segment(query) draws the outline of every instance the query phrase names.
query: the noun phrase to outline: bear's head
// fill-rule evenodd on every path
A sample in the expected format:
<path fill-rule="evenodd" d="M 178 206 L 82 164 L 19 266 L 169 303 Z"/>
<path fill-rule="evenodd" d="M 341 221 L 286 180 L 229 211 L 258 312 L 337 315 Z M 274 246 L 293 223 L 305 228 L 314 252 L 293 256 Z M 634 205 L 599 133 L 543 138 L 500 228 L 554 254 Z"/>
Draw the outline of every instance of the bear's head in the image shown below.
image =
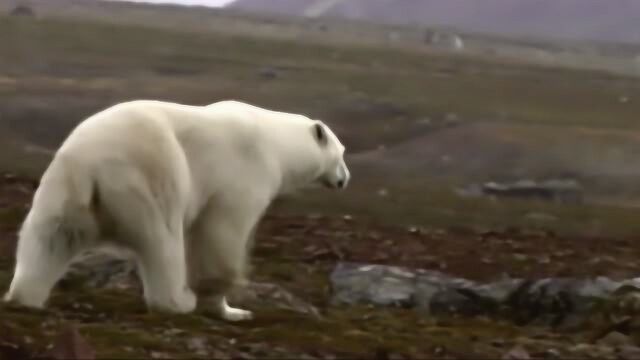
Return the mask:
<path fill-rule="evenodd" d="M 350 172 L 345 162 L 344 157 L 345 148 L 338 138 L 329 127 L 320 121 L 314 121 L 311 131 L 320 149 L 322 160 L 322 165 L 320 173 L 316 180 L 320 184 L 333 189 L 344 189 L 350 181 Z"/>

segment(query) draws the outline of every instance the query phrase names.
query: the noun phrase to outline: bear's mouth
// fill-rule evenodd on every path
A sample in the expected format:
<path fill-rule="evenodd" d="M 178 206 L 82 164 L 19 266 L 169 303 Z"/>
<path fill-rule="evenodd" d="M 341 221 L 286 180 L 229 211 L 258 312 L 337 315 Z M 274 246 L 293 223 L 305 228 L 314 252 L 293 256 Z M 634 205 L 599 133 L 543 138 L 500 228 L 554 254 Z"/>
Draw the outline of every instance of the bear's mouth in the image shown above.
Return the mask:
<path fill-rule="evenodd" d="M 325 178 L 321 179 L 321 181 L 323 186 L 330 189 L 340 189 L 344 188 L 345 182 L 344 180 L 338 180 L 337 182 L 333 182 Z"/>
<path fill-rule="evenodd" d="M 333 189 L 337 189 L 335 188 L 339 187 L 328 179 L 324 178 L 322 180 L 321 178 L 321 182 L 326 188 Z"/>

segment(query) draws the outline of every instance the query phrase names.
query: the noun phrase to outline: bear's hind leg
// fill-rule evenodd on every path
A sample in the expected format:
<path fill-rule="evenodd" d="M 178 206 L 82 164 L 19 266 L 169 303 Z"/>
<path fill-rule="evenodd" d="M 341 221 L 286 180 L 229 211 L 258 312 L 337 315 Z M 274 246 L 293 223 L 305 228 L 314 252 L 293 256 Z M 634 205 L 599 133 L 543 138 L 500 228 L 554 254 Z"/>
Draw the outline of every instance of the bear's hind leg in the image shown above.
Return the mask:
<path fill-rule="evenodd" d="M 61 220 L 54 217 L 42 219 L 37 215 L 37 209 L 33 209 L 22 226 L 17 247 L 15 272 L 9 290 L 4 297 L 4 301 L 15 302 L 28 307 L 42 308 L 49 296 L 52 289 L 65 272 L 73 259 L 92 244 L 95 228 L 82 227 L 78 224 L 70 224 L 65 220 Z"/>
<path fill-rule="evenodd" d="M 196 306 L 195 294 L 188 288 L 185 256 L 183 226 L 185 190 L 179 179 L 171 172 L 161 172 L 152 178 L 140 171 L 139 166 L 126 163 L 104 168 L 101 178 L 110 179 L 99 184 L 105 218 L 109 218 L 119 243 L 134 253 L 147 307 L 152 310 L 175 313 L 187 313 L 193 311 Z M 150 168 L 171 166 L 171 159 L 167 159 L 165 164 L 146 164 Z"/>
<path fill-rule="evenodd" d="M 143 287 L 145 301 L 149 308 L 172 313 L 187 313 L 193 311 L 196 306 L 195 294 L 187 287 L 187 274 L 185 258 L 185 248 L 182 219 L 178 210 L 164 215 L 155 200 L 143 187 L 133 193 L 125 192 L 109 192 L 109 211 L 115 219 L 120 232 L 119 236 L 135 254 L 137 262 L 137 267 Z"/>
<path fill-rule="evenodd" d="M 187 313 L 193 311 L 196 306 L 196 297 L 187 284 L 187 275 L 184 251 L 183 235 L 173 234 L 158 230 L 153 236 L 151 233 L 144 237 L 143 244 L 137 253 L 139 273 L 144 287 L 145 300 L 150 308 L 177 313 Z"/>

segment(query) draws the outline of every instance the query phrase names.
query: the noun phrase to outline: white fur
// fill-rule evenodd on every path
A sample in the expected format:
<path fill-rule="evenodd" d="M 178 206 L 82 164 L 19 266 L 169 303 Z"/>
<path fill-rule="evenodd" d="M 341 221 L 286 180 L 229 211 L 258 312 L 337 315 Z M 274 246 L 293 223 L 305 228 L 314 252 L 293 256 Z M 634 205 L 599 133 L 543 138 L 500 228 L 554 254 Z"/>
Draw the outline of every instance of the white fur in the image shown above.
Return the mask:
<path fill-rule="evenodd" d="M 43 307 L 55 283 L 62 277 L 71 261 L 83 251 L 107 244 L 126 248 L 135 254 L 147 304 L 151 308 L 180 313 L 190 312 L 196 308 L 196 294 L 212 298 L 212 308 L 224 319 L 233 321 L 251 319 L 250 311 L 229 307 L 224 296 L 233 286 L 245 284 L 245 267 L 256 225 L 273 199 L 281 194 L 315 183 L 321 183 L 334 188 L 346 186 L 350 175 L 343 159 L 344 146 L 325 124 L 300 115 L 272 111 L 235 101 L 225 101 L 202 107 L 155 101 L 134 101 L 117 105 L 91 116 L 76 127 L 56 153 L 34 196 L 32 207 L 20 230 L 14 277 L 4 300 L 34 307 Z"/>

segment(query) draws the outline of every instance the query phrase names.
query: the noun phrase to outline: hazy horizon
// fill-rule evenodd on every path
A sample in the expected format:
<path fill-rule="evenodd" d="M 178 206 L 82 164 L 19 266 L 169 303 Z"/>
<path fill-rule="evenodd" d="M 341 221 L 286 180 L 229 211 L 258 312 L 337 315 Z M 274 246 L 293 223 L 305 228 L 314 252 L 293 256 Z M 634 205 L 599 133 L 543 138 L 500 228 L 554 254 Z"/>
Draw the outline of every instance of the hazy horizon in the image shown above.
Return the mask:
<path fill-rule="evenodd" d="M 214 7 L 218 7 L 226 5 L 234 1 L 235 0 L 109 0 L 112 1 L 125 1 L 143 3 L 167 4 L 190 5 L 196 5 Z"/>

